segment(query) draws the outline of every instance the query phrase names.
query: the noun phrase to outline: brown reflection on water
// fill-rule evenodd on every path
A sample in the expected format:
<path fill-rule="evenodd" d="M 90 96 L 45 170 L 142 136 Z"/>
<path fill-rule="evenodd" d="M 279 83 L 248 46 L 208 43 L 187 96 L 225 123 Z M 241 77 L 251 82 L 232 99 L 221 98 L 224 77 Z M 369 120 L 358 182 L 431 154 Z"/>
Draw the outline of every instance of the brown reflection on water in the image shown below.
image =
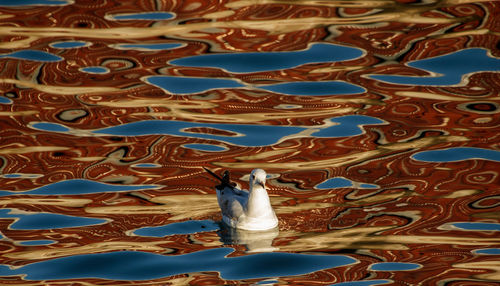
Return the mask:
<path fill-rule="evenodd" d="M 458 221 L 500 223 L 498 162 L 478 159 L 439 163 L 416 161 L 410 156 L 421 151 L 464 146 L 500 150 L 499 72 L 484 71 L 466 75 L 457 86 L 426 86 L 389 84 L 369 78 L 370 73 L 427 76 L 428 72 L 409 67 L 408 62 L 477 47 L 487 49 L 492 56 L 500 57 L 499 2 L 491 1 L 244 1 L 217 2 L 209 1 L 78 1 L 66 6 L 30 6 L 22 8 L 0 7 L 0 54 L 26 49 L 46 51 L 64 59 L 55 63 L 0 58 L 0 95 L 13 101 L 0 107 L 0 190 L 19 193 L 0 197 L 0 206 L 22 212 L 41 212 L 109 219 L 107 223 L 93 226 L 40 230 L 12 229 L 13 218 L 0 218 L 0 262 L 15 267 L 50 258 L 124 250 L 133 250 L 175 255 L 224 246 L 218 233 L 211 231 L 157 238 L 133 235 L 135 229 L 190 220 L 220 220 L 213 181 L 201 167 L 208 167 L 217 172 L 229 168 L 236 183 L 246 188 L 245 176 L 254 167 L 264 168 L 273 176 L 268 183 L 271 200 L 280 221 L 279 235 L 272 239 L 272 248 L 285 252 L 346 254 L 358 260 L 356 264 L 298 276 L 276 278 L 283 285 L 322 285 L 365 279 L 392 279 L 395 284 L 448 285 L 493 285 L 499 278 L 498 256 L 473 254 L 477 248 L 500 248 L 500 240 L 496 231 L 462 231 L 447 225 Z M 204 138 L 157 135 L 131 137 L 96 135 L 92 130 L 134 122 L 155 119 L 203 122 L 298 126 L 310 127 L 303 132 L 285 137 L 270 146 L 246 147 Z M 215 52 L 300 51 L 317 42 L 327 42 L 364 49 L 362 57 L 341 62 L 305 64 L 294 68 L 266 72 L 234 73 L 215 68 L 195 68 L 169 65 L 172 59 Z M 167 75 L 234 79 L 249 86 L 294 81 L 323 81 L 342 80 L 364 87 L 366 92 L 352 95 L 300 96 L 274 93 L 255 89 L 217 89 L 190 95 L 170 94 L 142 80 L 150 75 Z M 144 190 L 74 195 L 29 195 L 22 192 L 66 180 L 79 178 L 118 185 L 151 185 Z M 181 285 L 256 283 L 260 280 L 226 281 L 215 272 L 181 274 L 152 281 L 108 281 L 97 279 L 77 279 L 83 285 L 146 285 L 166 283 Z M 365 125 L 361 135 L 333 138 L 313 137 L 313 131 L 326 126 L 332 117 L 356 114 L 382 119 L 387 124 Z M 176 13 L 175 19 L 160 21 L 112 21 L 108 15 L 159 10 Z M 378 272 L 367 269 L 371 264 L 383 261 L 421 263 L 419 271 Z M 166 43 L 183 43 L 179 48 L 159 51 L 116 48 L 118 44 Z M 345 177 L 358 184 L 351 188 L 321 189 L 317 185 L 333 177 Z M 32 128 L 35 122 L 53 122 L 69 127 L 67 132 L 50 132 Z M 191 143 L 212 144 L 226 148 L 216 153 L 186 148 Z M 51 43 L 72 40 L 87 42 L 82 48 L 57 49 Z M 190 133 L 234 136 L 228 130 L 189 128 Z M 43 285 L 17 276 L 0 278 L 11 285 Z M 80 67 L 103 66 L 111 72 L 91 75 L 80 71 Z M 25 246 L 18 242 L 30 240 L 54 240 L 52 245 Z M 246 255 L 249 245 L 241 241 L 232 245 L 237 250 L 232 256 Z M 378 188 L 362 188 L 360 183 L 375 184 Z M 49 281 L 56 286 L 69 281 Z M 141 162 L 157 165 L 141 167 Z"/>

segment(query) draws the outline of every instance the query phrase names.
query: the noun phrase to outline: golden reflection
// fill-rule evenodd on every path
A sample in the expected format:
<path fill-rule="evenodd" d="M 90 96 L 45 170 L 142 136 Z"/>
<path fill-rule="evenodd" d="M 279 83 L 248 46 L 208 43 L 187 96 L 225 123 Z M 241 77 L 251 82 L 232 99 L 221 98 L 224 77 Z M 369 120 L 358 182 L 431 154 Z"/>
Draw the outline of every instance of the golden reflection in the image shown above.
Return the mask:
<path fill-rule="evenodd" d="M 162 205 L 150 206 L 108 206 L 88 207 L 84 208 L 87 213 L 106 215 L 107 214 L 122 214 L 126 215 L 143 214 L 171 215 L 168 220 L 177 221 L 212 216 L 218 214 L 220 211 L 215 193 L 214 194 L 184 195 L 160 196 L 151 198 L 143 196 L 142 198 L 151 202 Z M 308 200 L 305 200 L 292 206 L 288 205 L 283 205 L 283 203 L 294 198 L 283 196 L 270 196 L 271 203 L 275 211 L 279 215 L 325 208 L 369 204 L 390 200 L 406 196 L 406 192 L 400 192 L 384 195 L 378 195 L 351 201 L 341 204 L 337 204 L 326 202 L 315 202 L 314 200 L 326 199 L 336 197 L 336 193 L 312 197 Z M 415 215 L 407 214 L 410 217 Z M 191 208 L 196 205 L 196 209 Z"/>
<path fill-rule="evenodd" d="M 8 42 L 10 41 L 4 41 L 0 42 L 0 48 L 5 49 L 14 49 L 25 48 L 29 48 L 31 47 L 31 43 L 39 39 L 39 37 L 25 35 L 23 39 L 18 39 Z"/>
<path fill-rule="evenodd" d="M 28 147 L 7 148 L 4 148 L 0 149 L 0 154 L 20 154 L 36 152 L 41 152 L 62 151 L 68 150 L 72 149 L 68 147 L 54 146 L 30 146 Z"/>
<path fill-rule="evenodd" d="M 247 160 L 263 160 L 268 159 L 271 157 L 278 156 L 282 157 L 282 155 L 287 154 L 287 156 L 292 156 L 297 154 L 301 152 L 293 149 L 281 149 L 279 150 L 274 150 L 257 153 L 253 154 L 254 155 L 239 156 L 235 157 L 235 159 L 244 161 Z M 291 153 L 293 154 L 289 154 L 287 153 Z"/>
<path fill-rule="evenodd" d="M 466 190 L 460 190 L 454 191 L 446 195 L 442 196 L 442 198 L 448 198 L 452 199 L 464 197 L 471 196 L 481 193 L 483 191 L 477 190 L 468 189 Z"/>
<path fill-rule="evenodd" d="M 341 103 L 339 104 L 346 103 L 364 104 L 367 105 L 386 105 L 383 101 L 375 99 L 363 98 L 326 98 L 321 100 L 324 103 Z"/>
<path fill-rule="evenodd" d="M 353 65 L 349 66 L 336 66 L 320 68 L 310 71 L 310 73 L 329 73 L 342 71 L 346 71 L 359 70 L 365 68 L 364 66 L 356 66 Z"/>
<path fill-rule="evenodd" d="M 274 211 L 278 214 L 288 214 L 297 212 L 310 210 L 315 209 L 327 208 L 337 206 L 339 206 L 331 203 L 313 202 L 303 202 L 297 204 L 293 206 L 273 205 Z M 271 201 L 273 201 L 272 198 Z"/>
<path fill-rule="evenodd" d="M 73 28 L 61 27 L 24 27 L 0 26 L 0 35 L 30 37 L 31 42 L 46 37 L 84 38 L 89 39 L 139 39 L 165 36 L 198 37 L 199 35 L 198 31 L 203 30 L 216 28 L 247 29 L 262 30 L 273 34 L 281 34 L 323 27 L 330 25 L 342 25 L 363 24 L 394 21 L 408 23 L 443 24 L 459 22 L 463 20 L 459 18 L 436 18 L 426 17 L 419 14 L 422 9 L 429 10 L 429 7 L 418 8 L 418 6 L 413 6 L 413 9 L 403 10 L 395 12 L 381 12 L 377 14 L 357 17 L 344 18 L 338 17 L 317 17 L 284 19 L 262 20 L 242 20 L 211 22 L 194 23 L 182 25 L 173 25 L 169 22 L 163 26 L 143 27 L 122 27 L 102 29 Z M 27 43 L 25 39 L 20 42 L 17 41 L 13 42 L 0 43 L 0 48 L 5 48 L 5 45 L 18 48 L 26 47 Z"/>
<path fill-rule="evenodd" d="M 151 199 L 152 202 L 157 203 L 161 203 L 168 207 L 169 212 L 173 216 L 169 219 L 176 220 L 183 220 L 188 219 L 192 217 L 200 217 L 219 212 L 219 208 L 217 200 L 215 195 L 209 194 L 204 195 L 185 195 L 167 196 L 155 197 Z M 191 207 L 196 205 L 196 208 Z"/>
<path fill-rule="evenodd" d="M 40 112 L 38 111 L 32 111 L 29 110 L 25 111 L 0 111 L 0 116 L 27 116 L 37 114 Z"/>
<path fill-rule="evenodd" d="M 0 19 L 7 19 L 15 17 L 15 15 L 7 14 L 0 14 Z"/>
<path fill-rule="evenodd" d="M 277 112 L 279 111 L 256 113 L 248 113 L 226 114 L 205 114 L 197 112 L 192 112 L 184 110 L 173 109 L 169 112 L 158 112 L 134 113 L 134 115 L 164 117 L 169 117 L 197 121 L 204 121 L 218 123 L 225 123 L 229 122 L 242 123 L 253 123 L 261 121 L 270 120 L 292 118 L 307 118 L 317 116 L 332 116 L 336 114 L 340 114 L 353 113 L 360 108 L 346 107 L 345 108 L 325 109 L 324 110 L 320 109 L 309 111 Z"/>
<path fill-rule="evenodd" d="M 290 243 L 285 245 L 280 245 L 280 250 L 285 251 L 311 251 L 325 249 L 370 249 L 393 250 L 408 250 L 410 244 L 434 244 L 461 245 L 474 246 L 498 244 L 500 240 L 499 238 L 475 238 L 461 237 L 439 236 L 398 235 L 381 235 L 377 233 L 394 228 L 396 226 L 386 226 L 382 227 L 359 227 L 341 230 L 332 230 L 328 232 L 320 233 L 307 233 L 292 231 L 282 231 L 278 239 L 284 239 Z"/>
<path fill-rule="evenodd" d="M 87 213 L 98 214 L 124 214 L 128 215 L 139 214 L 170 214 L 169 220 L 186 220 L 195 218 L 205 217 L 220 213 L 220 209 L 215 194 L 199 194 L 195 195 L 183 195 L 161 196 L 150 198 L 142 197 L 151 202 L 162 205 L 150 206 L 112 206 L 86 207 L 85 210 Z M 283 206 L 280 204 L 292 198 L 281 196 L 271 196 L 270 200 L 277 214 L 283 214 L 312 209 L 330 207 L 334 205 L 328 203 L 307 202 L 293 206 Z M 195 209 L 191 206 L 197 206 Z"/>
<path fill-rule="evenodd" d="M 7 198 L 5 199 L 0 199 L 0 205 L 11 205 L 15 204 L 36 205 L 50 205 L 55 206 L 76 207 L 83 207 L 93 202 L 89 199 L 59 198 Z M 22 194 L 22 192 L 19 193 Z"/>
<path fill-rule="evenodd" d="M 131 99 L 126 101 L 110 101 L 96 102 L 95 104 L 117 108 L 138 107 L 146 106 L 163 107 L 170 109 L 170 111 L 164 112 L 138 112 L 132 115 L 143 116 L 167 117 L 171 118 L 196 121 L 204 121 L 218 123 L 225 123 L 229 122 L 240 123 L 253 123 L 268 120 L 274 120 L 292 118 L 303 118 L 332 116 L 342 114 L 353 113 L 360 110 L 360 108 L 352 107 L 330 108 L 299 111 L 297 110 L 288 110 L 280 111 L 248 113 L 226 114 L 206 114 L 188 110 L 191 109 L 215 109 L 218 105 L 212 102 L 197 100 L 186 101 L 182 100 L 156 99 Z M 342 103 L 379 104 L 383 104 L 379 101 L 370 99 L 325 99 L 324 102 L 329 103 Z"/>
<path fill-rule="evenodd" d="M 496 36 L 500 36 L 500 32 L 496 32 L 488 29 L 477 29 L 475 30 L 470 30 L 458 32 L 448 32 L 445 34 L 443 34 L 432 36 L 432 38 L 440 38 L 444 39 L 451 38 L 455 38 L 467 36 L 478 35 L 486 35 L 488 34 Z"/>
<path fill-rule="evenodd" d="M 107 157 L 94 156 L 92 157 L 73 157 L 70 159 L 82 162 L 89 162 L 105 160 Z"/>
<path fill-rule="evenodd" d="M 406 191 L 398 191 L 400 192 L 396 192 L 388 194 L 380 194 L 372 196 L 366 198 L 362 198 L 357 200 L 351 201 L 346 202 L 344 205 L 368 205 L 379 202 L 385 201 L 389 201 L 404 197 L 410 196 L 414 196 L 415 195 L 412 191 L 411 193 Z"/>
<path fill-rule="evenodd" d="M 235 14 L 235 12 L 231 10 L 223 10 L 225 11 L 220 11 L 207 14 L 203 15 L 202 18 L 211 19 L 217 19 L 231 16 Z"/>
<path fill-rule="evenodd" d="M 366 161 L 372 158 L 379 157 L 393 152 L 426 147 L 446 142 L 461 142 L 470 140 L 466 137 L 460 136 L 438 136 L 436 137 L 430 137 L 422 138 L 409 142 L 399 142 L 378 146 L 376 150 L 365 151 L 333 158 L 320 160 L 301 162 L 214 162 L 213 165 L 225 168 L 243 168 L 250 169 L 254 168 L 275 169 L 300 170 L 312 170 L 332 168 L 341 166 L 350 165 Z"/>
<path fill-rule="evenodd" d="M 440 94 L 427 92 L 406 91 L 398 91 L 394 93 L 399 96 L 427 99 L 439 100 L 450 101 L 468 101 L 471 99 L 455 96 L 448 96 Z"/>
<path fill-rule="evenodd" d="M 151 206 L 115 206 L 93 207 L 84 208 L 87 213 L 101 214 L 125 214 L 129 215 L 138 214 L 168 214 L 173 215 L 168 219 L 173 220 L 186 220 L 192 218 L 201 217 L 213 214 L 219 211 L 217 200 L 215 195 L 177 195 L 173 196 L 161 196 L 148 199 L 152 202 L 161 204 L 163 205 Z M 193 206 L 198 206 L 195 208 L 191 207 Z"/>
<path fill-rule="evenodd" d="M 132 251 L 139 251 L 160 252 L 164 253 L 171 250 L 158 246 L 158 245 L 172 242 L 167 240 L 161 240 L 163 241 L 151 242 L 116 241 L 92 243 L 80 246 L 55 248 L 36 249 L 24 251 L 17 251 L 13 253 L 6 253 L 1 255 L 11 259 L 34 260 L 56 258 L 58 257 L 75 255 L 119 251 L 126 249 Z"/>
<path fill-rule="evenodd" d="M 166 214 L 170 213 L 169 207 L 164 206 L 107 206 L 103 207 L 86 207 L 85 210 L 87 213 L 98 214 L 124 214 L 128 215 L 139 214 Z"/>
<path fill-rule="evenodd" d="M 485 261 L 471 262 L 454 264 L 453 267 L 458 268 L 463 268 L 471 270 L 472 273 L 477 273 L 477 270 L 483 270 L 487 271 L 488 270 L 493 272 L 481 274 L 475 274 L 474 276 L 480 279 L 490 280 L 495 281 L 500 281 L 500 261 L 496 260 L 488 260 L 490 261 Z"/>
<path fill-rule="evenodd" d="M 399 96 L 428 99 L 443 101 L 472 101 L 477 99 L 475 98 L 466 98 L 458 96 L 449 96 L 435 93 L 427 92 L 405 91 L 396 91 L 395 94 Z M 499 100 L 500 98 L 500 97 L 496 97 L 492 98 L 491 97 L 487 99 L 490 100 Z"/>
<path fill-rule="evenodd" d="M 5 78 L 1 79 L 0 77 L 0 83 L 14 84 L 19 86 L 23 88 L 32 88 L 44 92 L 53 94 L 64 95 L 89 94 L 98 94 L 112 92 L 120 91 L 120 89 L 112 87 L 106 87 L 84 86 L 56 86 L 43 84 L 39 84 L 28 81 L 24 81 L 13 79 Z"/>
<path fill-rule="evenodd" d="M 388 7 L 395 4 L 393 0 L 361 1 L 353 0 L 355 1 L 335 0 L 326 1 L 316 0 L 303 0 L 299 1 L 279 0 L 240 0 L 238 1 L 232 1 L 225 4 L 226 7 L 234 9 L 244 8 L 245 7 L 255 5 L 283 4 L 298 5 L 303 5 L 307 6 L 311 5 L 316 6 L 338 7 L 351 8 L 375 8 Z"/>
<path fill-rule="evenodd" d="M 159 99 L 131 99 L 124 100 L 110 101 L 101 101 L 93 103 L 98 105 L 111 107 L 122 108 L 130 108 L 147 106 L 154 107 L 164 107 L 172 109 L 212 109 L 218 107 L 218 105 L 212 102 L 199 100 L 185 100 Z"/>
<path fill-rule="evenodd" d="M 134 22 L 110 22 L 101 17 L 117 7 L 109 1 L 81 3 L 73 7 L 42 7 L 4 8 L 0 27 L 1 47 L 5 52 L 22 49 L 42 49 L 66 58 L 56 64 L 20 59 L 4 59 L 4 74 L 0 80 L 5 98 L 0 113 L 6 143 L 0 146 L 1 181 L 12 190 L 0 199 L 0 207 L 11 210 L 10 214 L 32 214 L 36 210 L 44 213 L 105 218 L 109 223 L 91 227 L 52 229 L 13 229 L 6 226 L 17 216 L 6 217 L 0 256 L 12 269 L 38 261 L 76 255 L 128 250 L 177 255 L 232 245 L 236 251 L 229 256 L 243 255 L 244 244 L 249 252 L 278 251 L 299 253 L 338 252 L 360 259 L 358 264 L 308 274 L 276 279 L 279 283 L 332 284 L 353 276 L 385 275 L 390 278 L 394 273 L 371 272 L 368 265 L 375 260 L 417 262 L 437 274 L 440 283 L 462 279 L 486 283 L 500 280 L 500 264 L 494 255 L 481 255 L 473 250 L 500 246 L 500 237 L 491 231 L 458 231 L 450 221 L 459 210 L 461 220 L 497 221 L 500 216 L 495 199 L 497 172 L 492 161 L 482 160 L 437 163 L 412 160 L 410 154 L 427 149 L 473 146 L 494 150 L 497 146 L 495 127 L 498 109 L 498 81 L 495 73 L 469 73 L 460 85 L 429 87 L 389 85 L 362 77 L 365 71 L 408 74 L 408 62 L 473 47 L 485 48 L 491 58 L 500 32 L 493 28 L 499 4 L 489 0 L 433 0 L 415 1 L 379 0 L 234 0 L 217 3 L 191 1 L 170 3 L 156 0 L 142 3 L 142 9 L 176 10 L 178 17 L 168 21 Z M 214 68 L 174 67 L 167 62 L 183 56 L 256 50 L 277 52 L 306 46 L 319 41 L 362 47 L 364 55 L 351 61 L 305 65 L 295 69 L 237 75 L 237 79 L 247 86 L 236 90 L 212 91 L 183 96 L 173 95 L 139 79 L 155 74 L 226 77 L 231 73 Z M 212 182 L 203 177 L 200 164 L 236 169 L 269 168 L 270 199 L 282 228 L 256 233 L 221 227 L 217 230 L 162 237 L 138 236 L 133 231 L 142 227 L 197 219 L 220 220 L 221 216 Z M 109 127 L 149 118 L 198 122 L 278 125 L 300 127 L 304 131 L 279 139 L 280 144 L 258 148 L 233 145 L 220 153 L 181 148 L 189 143 L 204 143 L 206 139 L 175 136 L 113 136 L 94 132 Z M 362 84 L 366 91 L 362 94 L 318 97 L 278 94 L 258 89 L 274 81 L 345 80 Z M 77 195 L 33 195 L 28 192 L 43 184 L 73 178 L 93 178 L 101 182 L 150 184 L 148 190 Z M 183 274 L 143 281 L 124 281 L 77 277 L 81 285 L 115 284 L 119 285 L 204 284 L 221 285 L 233 283 L 216 271 Z M 366 127 L 364 135 L 336 138 L 318 138 L 315 132 L 337 124 L 329 119 L 347 113 L 385 118 L 384 126 Z M 300 190 L 328 177 L 345 177 L 354 176 L 351 189 Z M 173 40 L 182 44 L 176 50 L 125 49 L 124 42 L 142 44 L 146 42 L 165 43 Z M 48 282 L 23 280 L 32 278 L 28 268 L 2 280 L 19 285 L 42 285 Z M 192 133 L 237 136 L 237 132 L 201 127 L 180 130 Z M 78 67 L 101 65 L 113 71 L 104 75 L 79 74 Z M 39 122 L 65 123 L 52 131 L 35 128 Z M 83 42 L 80 48 L 66 49 L 53 45 L 67 41 Z M 45 14 L 45 21 L 21 18 L 23 14 Z M 360 181 L 378 183 L 379 189 L 360 188 Z M 53 277 L 52 285 L 65 285 L 70 282 Z M 407 276 L 407 284 L 420 284 L 419 278 Z M 72 155 L 39 153 L 72 150 Z M 120 10 L 133 10 L 135 5 L 123 5 Z M 96 5 L 102 7 L 101 13 L 94 13 Z M 40 238 L 49 240 L 49 244 L 37 242 Z M 418 100 L 418 106 L 404 103 Z M 244 186 L 244 176 L 237 180 Z M 248 284 L 259 280 L 245 279 Z"/>
<path fill-rule="evenodd" d="M 281 0 L 240 0 L 236 1 L 232 1 L 224 5 L 228 8 L 238 9 L 254 5 L 286 4 L 293 5 L 316 6 L 320 6 L 348 8 L 395 8 L 398 10 L 406 9 L 409 5 L 404 5 L 392 0 L 380 0 L 372 1 L 354 0 L 350 1 L 340 0 L 332 0 L 328 1 L 322 0 L 303 0 L 299 1 Z M 431 7 L 436 8 L 440 6 L 451 6 L 461 4 L 483 2 L 487 2 L 490 0 L 448 0 L 440 1 L 436 0 L 425 5 L 418 5 L 428 9 Z"/>

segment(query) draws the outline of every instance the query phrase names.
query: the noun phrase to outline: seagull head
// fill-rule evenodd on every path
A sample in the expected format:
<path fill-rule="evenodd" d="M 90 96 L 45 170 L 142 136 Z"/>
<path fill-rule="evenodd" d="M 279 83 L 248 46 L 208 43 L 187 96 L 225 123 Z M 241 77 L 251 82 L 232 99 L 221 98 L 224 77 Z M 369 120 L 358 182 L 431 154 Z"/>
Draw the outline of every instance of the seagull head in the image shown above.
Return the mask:
<path fill-rule="evenodd" d="M 261 169 L 255 169 L 251 172 L 250 179 L 250 184 L 253 186 L 258 185 L 262 187 L 263 188 L 265 188 L 266 177 L 267 175 L 265 171 Z"/>

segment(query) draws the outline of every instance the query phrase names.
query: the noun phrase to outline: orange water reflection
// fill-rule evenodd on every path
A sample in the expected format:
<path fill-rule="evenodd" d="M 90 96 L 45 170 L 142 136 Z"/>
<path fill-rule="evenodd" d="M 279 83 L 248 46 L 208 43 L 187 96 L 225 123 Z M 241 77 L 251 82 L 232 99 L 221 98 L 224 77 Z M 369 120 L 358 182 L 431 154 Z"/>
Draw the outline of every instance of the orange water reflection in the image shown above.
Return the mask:
<path fill-rule="evenodd" d="M 350 255 L 359 263 L 297 276 L 275 278 L 283 285 L 322 285 L 367 279 L 389 279 L 398 284 L 494 285 L 500 278 L 498 256 L 474 254 L 473 249 L 500 248 L 498 231 L 465 231 L 443 225 L 465 221 L 500 223 L 498 161 L 477 159 L 438 163 L 413 160 L 411 156 L 417 152 L 463 146 L 500 150 L 499 71 L 482 71 L 464 75 L 460 84 L 451 86 L 400 85 L 377 81 L 367 75 L 388 74 L 427 76 L 428 72 L 410 67 L 406 63 L 476 47 L 487 49 L 492 57 L 500 57 L 500 2 L 489 1 L 261 1 L 77 1 L 65 6 L 0 7 L 0 54 L 26 49 L 45 51 L 65 59 L 56 63 L 0 58 L 0 95 L 13 101 L 0 104 L 0 190 L 20 193 L 0 197 L 1 206 L 19 212 L 41 212 L 110 219 L 109 223 L 94 226 L 41 230 L 22 230 L 10 228 L 13 218 L 0 218 L 0 263 L 15 266 L 71 255 L 130 250 L 176 255 L 224 246 L 218 233 L 213 231 L 159 238 L 133 235 L 133 229 L 195 219 L 220 220 L 213 181 L 201 167 L 217 170 L 230 169 L 236 182 L 246 188 L 245 173 L 258 166 L 272 175 L 268 183 L 271 200 L 281 223 L 278 236 L 272 238 L 272 247 L 283 252 Z M 174 120 L 194 122 L 300 126 L 311 128 L 266 147 L 239 146 L 210 139 L 163 134 L 143 136 L 96 136 L 94 130 L 144 120 Z M 338 62 L 304 64 L 294 68 L 264 72 L 234 73 L 218 68 L 188 67 L 169 64 L 172 59 L 203 54 L 302 50 L 314 42 L 326 42 L 363 49 L 362 57 Z M 274 93 L 257 89 L 216 89 L 189 95 L 170 94 L 143 81 L 146 76 L 161 75 L 235 79 L 249 85 L 272 84 L 294 81 L 344 81 L 364 87 L 367 91 L 356 95 L 302 96 Z M 73 195 L 28 195 L 21 192 L 75 178 L 118 184 L 155 186 L 144 190 Z M 259 279 L 225 280 L 216 272 L 182 274 L 151 281 L 106 281 L 102 279 L 78 279 L 81 284 L 138 285 L 170 283 L 181 285 L 253 283 Z M 361 135 L 332 138 L 313 137 L 314 128 L 326 125 L 331 117 L 356 114 L 383 119 L 387 124 L 364 126 Z M 107 15 L 166 10 L 175 13 L 174 19 L 159 21 L 116 21 Z M 315 186 L 335 176 L 379 186 L 373 189 L 356 187 L 320 189 Z M 423 265 L 418 271 L 370 271 L 369 265 L 380 262 L 408 262 Z M 178 48 L 166 50 L 123 49 L 123 44 L 182 43 Z M 51 132 L 31 128 L 34 122 L 55 122 L 71 129 L 67 132 Z M 0 281 L 14 285 L 39 285 L 43 282 L 26 281 L 22 276 L 2 277 Z M 237 136 L 228 131 L 198 127 L 187 130 L 192 133 Z M 224 151 L 210 152 L 183 147 L 195 143 L 222 146 Z M 88 43 L 78 48 L 53 48 L 52 43 L 76 40 Z M 111 72 L 102 74 L 82 73 L 81 67 L 102 66 Z M 17 243 L 28 240 L 54 240 L 54 244 L 30 246 Z M 234 244 L 235 256 L 247 255 L 248 245 Z M 156 164 L 144 168 L 141 163 Z"/>

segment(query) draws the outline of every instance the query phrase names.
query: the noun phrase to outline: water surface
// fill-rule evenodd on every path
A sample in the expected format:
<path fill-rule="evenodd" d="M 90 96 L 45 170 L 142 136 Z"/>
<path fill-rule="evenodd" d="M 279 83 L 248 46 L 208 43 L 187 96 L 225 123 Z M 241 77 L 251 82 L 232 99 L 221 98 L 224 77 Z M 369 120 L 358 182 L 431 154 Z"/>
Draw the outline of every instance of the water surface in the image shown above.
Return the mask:
<path fill-rule="evenodd" d="M 206 271 L 219 271 L 222 278 L 235 280 L 298 275 L 323 269 L 348 265 L 356 261 L 348 256 L 326 255 L 310 255 L 286 253 L 265 253 L 229 258 L 224 257 L 233 251 L 227 247 L 174 256 L 166 256 L 157 254 L 142 252 L 122 251 L 109 253 L 80 255 L 43 261 L 30 264 L 14 270 L 2 265 L 0 269 L 0 275 L 7 275 L 26 274 L 28 280 L 52 280 L 78 278 L 97 278 L 123 280 L 147 280 L 184 273 Z M 252 265 L 260 265 L 257 271 L 253 270 Z"/>
<path fill-rule="evenodd" d="M 0 284 L 215 285 L 492 285 L 500 281 L 500 272 L 496 261 L 500 245 L 499 232 L 500 73 L 498 23 L 499 1 L 225 1 L 93 1 L 25 0 L 0 2 L 0 204 Z M 222 221 L 214 188 L 218 183 L 202 167 L 221 175 L 227 169 L 237 187 L 248 188 L 249 172 L 256 167 L 268 171 L 266 186 L 280 227 L 266 232 L 249 232 L 227 228 Z"/>

